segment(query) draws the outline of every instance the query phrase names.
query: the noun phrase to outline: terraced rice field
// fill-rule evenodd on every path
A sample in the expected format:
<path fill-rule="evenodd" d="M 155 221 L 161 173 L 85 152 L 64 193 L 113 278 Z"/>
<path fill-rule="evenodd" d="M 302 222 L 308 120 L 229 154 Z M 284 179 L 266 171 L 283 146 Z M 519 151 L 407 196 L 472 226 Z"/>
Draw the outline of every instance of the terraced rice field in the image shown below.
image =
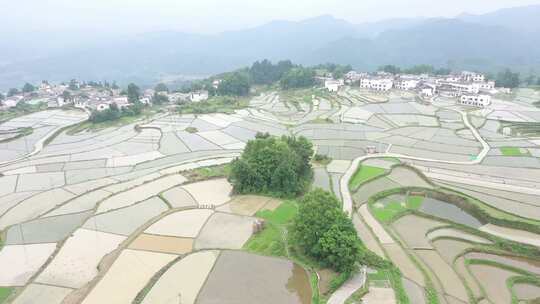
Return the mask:
<path fill-rule="evenodd" d="M 38 112 L 2 123 L 0 129 L 32 128 L 32 133 L 0 144 L 0 236 L 4 244 L 0 251 L 0 286 L 13 289 L 0 289 L 0 299 L 7 296 L 10 303 L 31 303 L 38 296 L 43 303 L 130 303 L 137 298 L 138 303 L 213 303 L 224 297 L 238 303 L 261 303 L 261 297 L 275 303 L 309 303 L 312 291 L 305 271 L 289 261 L 258 256 L 240 251 L 251 236 L 256 215 L 269 210 L 280 210 L 281 201 L 264 197 L 234 195 L 231 185 L 224 177 L 192 182 L 184 172 L 198 168 L 227 164 L 240 155 L 247 142 L 261 132 L 273 135 L 303 135 L 312 141 L 318 154 L 329 156 L 331 163 L 317 167 L 313 186 L 333 191 L 339 198 L 348 199 L 340 187 L 354 159 L 366 157 L 350 182 L 356 208 L 352 218 L 365 245 L 380 256 L 392 261 L 402 271 L 405 290 L 412 303 L 428 302 L 427 289 L 438 295 L 440 303 L 466 303 L 486 297 L 491 303 L 508 303 L 514 293 L 521 300 L 532 299 L 538 290 L 534 285 L 517 283 L 511 291 L 503 279 L 520 275 L 538 276 L 536 261 L 510 252 L 494 252 L 496 243 L 511 239 L 521 246 L 540 247 L 535 229 L 513 228 L 487 223 L 453 204 L 431 198 L 418 189 L 438 190 L 443 186 L 478 200 L 491 216 L 537 225 L 540 218 L 540 153 L 539 140 L 524 133 L 518 138 L 502 134 L 503 119 L 513 123 L 540 122 L 540 111 L 526 103 L 494 100 L 491 111 L 468 111 L 468 120 L 479 130 L 470 129 L 454 100 L 437 98 L 428 104 L 416 103 L 413 93 L 394 92 L 375 94 L 348 86 L 336 95 L 316 89 L 285 93 L 269 92 L 253 98 L 248 108 L 229 114 L 182 115 L 162 113 L 148 119 L 105 129 L 75 133 L 55 131 L 85 119 L 86 113 L 60 110 Z M 395 286 L 374 286 L 364 299 L 366 303 L 397 303 Z M 406 187 L 408 191 L 367 204 L 371 197 L 384 191 Z M 489 252 L 476 251 L 480 246 Z"/>

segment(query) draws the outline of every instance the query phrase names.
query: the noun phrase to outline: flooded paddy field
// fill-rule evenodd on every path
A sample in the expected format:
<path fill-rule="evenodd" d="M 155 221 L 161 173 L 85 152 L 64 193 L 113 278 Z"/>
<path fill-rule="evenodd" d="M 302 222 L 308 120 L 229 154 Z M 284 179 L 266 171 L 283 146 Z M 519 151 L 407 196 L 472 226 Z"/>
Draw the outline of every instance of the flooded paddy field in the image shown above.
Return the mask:
<path fill-rule="evenodd" d="M 220 295 L 239 303 L 310 303 L 312 292 L 306 270 L 286 260 L 257 256 L 238 251 L 252 235 L 256 212 L 263 210 L 273 210 L 281 204 L 280 200 L 254 196 L 235 196 L 230 183 L 224 178 L 193 182 L 183 172 L 198 168 L 227 164 L 240 155 L 246 143 L 260 131 L 276 135 L 302 135 L 311 140 L 317 153 L 330 156 L 329 163 L 320 164 L 315 170 L 313 186 L 333 191 L 340 198 L 346 199 L 340 185 L 355 158 L 368 157 L 362 164 L 378 168 L 389 174 L 359 184 L 352 194 L 355 204 L 354 223 L 364 244 L 378 255 L 393 262 L 402 272 L 406 292 L 413 303 L 424 303 L 427 281 L 432 281 L 442 303 L 468 303 L 467 287 L 477 299 L 485 292 L 492 303 L 515 292 L 520 299 L 529 299 L 538 289 L 526 284 L 515 284 L 513 291 L 488 278 L 501 273 L 482 264 L 470 264 L 470 260 L 486 260 L 537 273 L 534 261 L 517 259 L 510 254 L 502 255 L 466 251 L 475 246 L 494 247 L 493 236 L 535 246 L 538 236 L 535 232 L 483 223 L 455 206 L 419 193 L 388 197 L 379 201 L 384 212 L 395 212 L 381 223 L 366 204 L 373 195 L 392 189 L 406 187 L 428 188 L 435 191 L 444 186 L 478 199 L 498 211 L 495 215 L 532 222 L 539 219 L 540 176 L 538 140 L 525 136 L 515 138 L 501 133 L 503 126 L 496 117 L 538 119 L 538 111 L 528 104 L 499 104 L 493 113 L 473 111 L 467 117 L 489 145 L 486 158 L 482 156 L 484 146 L 452 100 L 438 100 L 425 104 L 417 103 L 413 92 L 392 91 L 384 95 L 348 87 L 334 95 L 312 88 L 296 92 L 268 92 L 252 99 L 248 108 L 227 114 L 182 115 L 175 113 L 164 113 L 125 125 L 74 133 L 63 131 L 40 148 L 40 143 L 56 130 L 85 118 L 83 112 L 46 111 L 1 124 L 0 128 L 32 127 L 32 134 L 0 145 L 0 234 L 4 245 L 0 250 L 0 286 L 17 287 L 9 302 L 28 303 L 38 295 L 47 303 L 129 303 L 136 299 L 146 303 L 220 303 Z M 375 303 L 397 303 L 395 290 L 374 287 L 364 300 Z M 480 234 L 454 227 L 452 222 L 485 232 Z M 393 220 L 393 216 L 405 210 L 415 213 Z M 517 150 L 523 155 L 504 155 Z M 403 162 L 413 167 L 393 166 Z M 252 288 L 253 293 L 241 292 Z"/>
<path fill-rule="evenodd" d="M 203 288 L 196 302 L 201 304 L 220 303 L 277 303 L 306 304 L 311 303 L 311 288 L 306 271 L 299 266 L 289 261 L 277 258 L 259 256 L 243 252 L 223 251 L 218 259 Z"/>

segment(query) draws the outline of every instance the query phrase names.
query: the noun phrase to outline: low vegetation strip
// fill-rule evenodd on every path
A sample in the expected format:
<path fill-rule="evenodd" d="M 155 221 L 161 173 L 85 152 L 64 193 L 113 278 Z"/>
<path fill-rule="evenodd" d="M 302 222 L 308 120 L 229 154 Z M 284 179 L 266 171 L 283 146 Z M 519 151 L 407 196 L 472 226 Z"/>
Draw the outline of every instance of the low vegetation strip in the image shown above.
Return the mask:
<path fill-rule="evenodd" d="M 501 153 L 505 156 L 528 156 L 530 155 L 527 150 L 527 152 L 523 152 L 522 149 L 523 148 L 516 147 L 501 147 L 500 149 Z"/>
<path fill-rule="evenodd" d="M 363 165 L 359 165 L 358 169 L 356 171 L 351 179 L 349 183 L 349 188 L 354 191 L 363 183 L 370 180 L 374 179 L 386 173 L 388 171 L 382 168 Z"/>

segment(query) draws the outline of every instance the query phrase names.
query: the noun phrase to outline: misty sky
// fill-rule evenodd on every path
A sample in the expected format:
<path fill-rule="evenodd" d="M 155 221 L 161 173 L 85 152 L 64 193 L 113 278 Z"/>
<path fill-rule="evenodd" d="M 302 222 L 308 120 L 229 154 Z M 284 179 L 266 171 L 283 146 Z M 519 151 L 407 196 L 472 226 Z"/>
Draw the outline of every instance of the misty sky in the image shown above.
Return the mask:
<path fill-rule="evenodd" d="M 0 6 L 2 13 L 0 31 L 107 31 L 113 33 L 133 33 L 166 30 L 175 30 L 191 32 L 208 33 L 245 28 L 259 25 L 275 19 L 298 20 L 325 14 L 329 14 L 355 23 L 359 23 L 399 17 L 436 17 L 440 16 L 452 17 L 464 12 L 476 14 L 490 12 L 501 8 L 535 4 L 540 4 L 540 0 L 458 0 L 448 1 L 426 0 L 0 0 Z"/>

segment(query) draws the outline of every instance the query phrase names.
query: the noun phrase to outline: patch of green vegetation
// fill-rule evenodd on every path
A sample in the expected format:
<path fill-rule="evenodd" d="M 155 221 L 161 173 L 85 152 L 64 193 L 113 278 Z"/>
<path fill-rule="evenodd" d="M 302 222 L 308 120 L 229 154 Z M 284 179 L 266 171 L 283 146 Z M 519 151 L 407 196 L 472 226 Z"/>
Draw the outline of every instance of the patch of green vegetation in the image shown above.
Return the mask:
<path fill-rule="evenodd" d="M 222 165 L 214 166 L 198 168 L 191 170 L 182 172 L 182 175 L 192 182 L 199 181 L 207 180 L 213 178 L 228 177 L 230 173 L 231 169 L 231 164 L 226 164 Z"/>
<path fill-rule="evenodd" d="M 367 181 L 375 178 L 385 174 L 387 170 L 377 167 L 362 165 L 360 165 L 349 182 L 349 188 L 354 191 L 363 183 Z"/>
<path fill-rule="evenodd" d="M 292 220 L 298 212 L 298 207 L 296 202 L 292 201 L 284 201 L 279 207 L 272 211 L 270 210 L 263 210 L 256 213 L 256 216 L 265 220 L 265 227 L 262 231 L 255 235 L 244 245 L 244 249 L 251 252 L 264 255 L 288 257 L 287 250 L 287 241 L 285 235 L 287 232 L 287 226 Z"/>
<path fill-rule="evenodd" d="M 249 97 L 239 96 L 213 96 L 208 99 L 204 101 L 198 102 L 189 102 L 183 103 L 177 106 L 177 111 L 182 114 L 196 114 L 219 113 L 224 113 L 231 114 L 236 110 L 246 108 L 249 104 Z"/>
<path fill-rule="evenodd" d="M 311 166 L 311 159 L 313 155 L 313 147 L 311 142 L 304 137 L 288 137 L 290 136 L 274 137 L 267 134 L 258 133 L 255 139 L 248 142 L 240 158 L 235 159 L 231 164 L 231 169 L 230 180 L 234 187 L 235 193 L 248 194 L 266 194 L 281 197 L 295 197 L 305 192 L 310 185 L 313 173 Z"/>
<path fill-rule="evenodd" d="M 5 302 L 8 297 L 10 296 L 13 291 L 13 288 L 5 287 L 0 287 L 0 304 Z"/>
<path fill-rule="evenodd" d="M 528 152 L 524 153 L 520 150 L 522 149 L 518 147 L 501 147 L 500 149 L 501 153 L 505 156 L 529 156 L 530 154 Z"/>
<path fill-rule="evenodd" d="M 47 103 L 41 102 L 43 103 L 31 104 L 24 102 L 20 102 L 14 107 L 12 107 L 6 110 L 0 111 L 0 124 L 8 120 L 16 118 L 25 115 L 45 110 L 48 108 Z"/>
<path fill-rule="evenodd" d="M 382 207 L 382 203 L 375 203 L 370 205 L 372 214 L 380 221 L 387 223 L 391 222 L 396 216 L 408 210 L 415 210 L 419 209 L 423 202 L 424 197 L 420 196 L 408 196 L 405 202 L 399 202 L 393 201 L 386 204 Z"/>
<path fill-rule="evenodd" d="M 326 155 L 316 154 L 313 158 L 313 162 L 324 166 L 328 165 L 332 160 L 331 158 Z"/>
<path fill-rule="evenodd" d="M 27 136 L 33 133 L 33 128 L 29 127 L 22 127 L 24 128 L 19 128 L 16 130 L 16 134 L 15 136 L 0 140 L 0 143 L 4 143 L 13 141 L 22 137 Z"/>
<path fill-rule="evenodd" d="M 185 130 L 186 132 L 191 133 L 197 133 L 198 131 L 199 130 L 195 127 L 187 127 Z"/>

